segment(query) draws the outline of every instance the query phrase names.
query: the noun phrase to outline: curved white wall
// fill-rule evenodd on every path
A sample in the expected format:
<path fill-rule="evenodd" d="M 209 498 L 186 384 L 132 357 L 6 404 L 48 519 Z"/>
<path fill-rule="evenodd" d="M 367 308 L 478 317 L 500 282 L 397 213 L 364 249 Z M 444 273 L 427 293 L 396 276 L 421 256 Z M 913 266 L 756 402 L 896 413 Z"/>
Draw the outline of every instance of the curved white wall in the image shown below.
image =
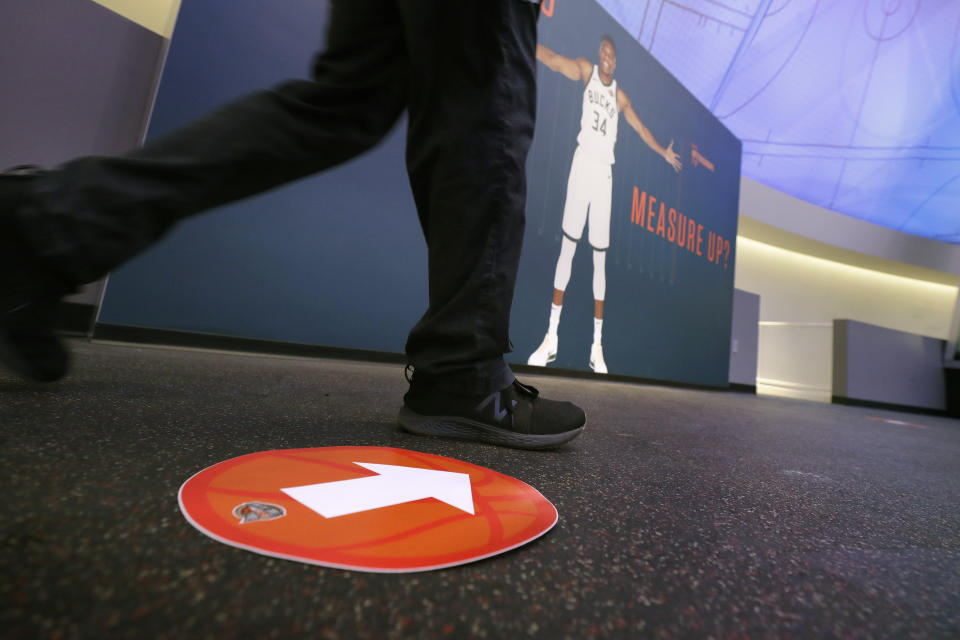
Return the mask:
<path fill-rule="evenodd" d="M 758 365 L 758 392 L 829 401 L 832 381 L 832 322 L 839 317 L 946 340 L 954 340 L 957 330 L 958 274 L 960 270 L 960 248 L 883 228 L 817 207 L 744 178 L 741 193 L 741 234 L 738 238 L 735 287 L 761 296 Z M 788 234 L 753 233 L 760 225 L 751 224 L 754 219 L 783 230 Z M 797 241 L 799 235 L 808 240 Z"/>
<path fill-rule="evenodd" d="M 868 255 L 951 274 L 960 275 L 960 246 L 936 241 L 900 232 L 826 209 L 788 195 L 747 178 L 741 178 L 740 211 L 742 215 L 819 242 Z"/>

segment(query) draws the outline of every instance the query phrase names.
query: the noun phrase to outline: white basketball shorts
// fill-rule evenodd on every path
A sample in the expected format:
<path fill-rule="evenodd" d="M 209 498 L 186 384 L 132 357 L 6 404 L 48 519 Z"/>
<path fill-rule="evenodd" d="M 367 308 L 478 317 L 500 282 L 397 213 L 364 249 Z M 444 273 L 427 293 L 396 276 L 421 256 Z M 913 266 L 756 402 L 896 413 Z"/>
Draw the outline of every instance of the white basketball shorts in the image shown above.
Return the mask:
<path fill-rule="evenodd" d="M 580 239 L 585 223 L 589 223 L 588 232 L 589 243 L 594 249 L 605 250 L 609 247 L 612 188 L 612 165 L 595 161 L 578 146 L 574 154 L 568 179 L 567 192 L 562 221 L 562 227 L 564 234 L 576 241 Z"/>

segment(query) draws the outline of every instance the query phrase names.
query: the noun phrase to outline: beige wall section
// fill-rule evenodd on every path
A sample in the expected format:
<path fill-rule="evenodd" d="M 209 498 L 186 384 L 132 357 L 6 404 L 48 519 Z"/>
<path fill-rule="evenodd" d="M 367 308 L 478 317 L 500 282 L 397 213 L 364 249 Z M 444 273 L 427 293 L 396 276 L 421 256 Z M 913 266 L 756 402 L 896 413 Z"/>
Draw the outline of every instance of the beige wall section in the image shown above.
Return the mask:
<path fill-rule="evenodd" d="M 852 319 L 893 329 L 944 339 L 949 336 L 957 288 L 955 275 L 952 285 L 907 278 L 822 259 L 769 245 L 741 236 L 738 240 L 736 267 L 736 288 L 761 294 L 762 298 L 760 318 L 761 322 L 831 323 L 836 318 Z"/>
<path fill-rule="evenodd" d="M 761 296 L 757 383 L 758 392 L 829 402 L 832 392 L 832 321 L 838 318 L 852 319 L 903 331 L 939 338 L 949 337 L 958 292 L 956 276 L 952 276 L 952 285 L 941 282 L 950 274 L 942 274 L 935 283 L 849 265 L 785 249 L 738 236 L 735 287 Z"/>
<path fill-rule="evenodd" d="M 743 178 L 735 279 L 735 287 L 760 295 L 760 315 L 757 392 L 829 402 L 832 392 L 832 320 L 848 319 L 952 341 L 958 322 L 958 275 L 960 271 L 960 246 L 937 242 L 887 229 L 815 206 Z"/>
<path fill-rule="evenodd" d="M 181 0 L 93 0 L 93 1 L 162 36 L 170 39 L 172 35 Z"/>

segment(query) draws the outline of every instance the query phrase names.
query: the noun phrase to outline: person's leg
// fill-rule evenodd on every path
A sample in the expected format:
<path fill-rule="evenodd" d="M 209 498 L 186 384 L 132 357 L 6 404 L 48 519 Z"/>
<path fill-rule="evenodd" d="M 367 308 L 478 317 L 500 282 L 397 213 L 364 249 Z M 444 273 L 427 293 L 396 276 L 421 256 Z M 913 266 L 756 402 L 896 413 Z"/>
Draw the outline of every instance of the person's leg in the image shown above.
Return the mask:
<path fill-rule="evenodd" d="M 518 0 L 490 0 L 483 2 L 424 2 L 399 0 L 409 42 L 411 78 L 409 96 L 410 124 L 407 154 L 410 179 L 428 249 L 430 307 L 408 337 L 407 352 L 415 373 L 398 420 L 406 430 L 527 448 L 554 447 L 580 434 L 585 421 L 582 411 L 570 404 L 539 399 L 536 390 L 516 382 L 502 355 L 510 350 L 508 327 L 524 227 L 526 157 L 533 135 L 536 93 L 535 45 L 538 5 Z"/>
<path fill-rule="evenodd" d="M 547 332 L 537 349 L 533 351 L 527 360 L 527 365 L 538 366 L 544 366 L 556 360 L 559 342 L 558 331 L 565 290 L 571 275 L 573 259 L 578 242 L 565 234 L 561 238 L 561 246 L 555 270 L 554 285 L 548 322 Z"/>
<path fill-rule="evenodd" d="M 606 250 L 593 249 L 593 260 L 594 276 L 593 280 L 594 302 L 594 332 L 589 361 L 590 368 L 597 373 L 608 373 L 602 349 L 602 332 L 604 312 L 605 286 L 605 266 Z"/>
<path fill-rule="evenodd" d="M 590 368 L 597 373 L 607 373 L 602 344 L 602 333 L 606 284 L 606 272 L 605 265 L 606 253 L 610 243 L 610 222 L 612 198 L 612 171 L 610 165 L 596 165 L 595 194 L 591 201 L 591 214 L 588 235 L 593 255 L 594 332 L 589 361 Z"/>
<path fill-rule="evenodd" d="M 315 60 L 313 81 L 295 80 L 242 98 L 162 138 L 120 157 L 83 157 L 36 176 L 14 216 L 35 251 L 76 284 L 97 279 L 156 240 L 178 220 L 219 205 L 253 195 L 343 162 L 374 146 L 388 132 L 404 109 L 406 97 L 406 58 L 404 38 L 394 2 L 387 0 L 345 0 L 332 3 L 327 49 Z"/>
<path fill-rule="evenodd" d="M 574 154 L 569 173 L 561 226 L 562 232 L 561 246 L 555 270 L 554 285 L 547 333 L 538 348 L 528 357 L 527 364 L 535 366 L 545 366 L 551 362 L 555 361 L 558 350 L 558 330 L 562 309 L 565 290 L 571 275 L 573 258 L 587 220 L 590 207 L 589 195 L 591 191 L 590 177 L 585 170 L 585 162 L 578 147 Z"/>
<path fill-rule="evenodd" d="M 579 238 L 573 238 L 564 233 L 561 239 L 561 246 L 555 271 L 553 294 L 551 303 L 557 310 L 552 309 L 548 327 L 548 333 L 557 334 L 565 290 L 569 282 L 572 271 L 572 264 Z"/>
<path fill-rule="evenodd" d="M 327 49 L 314 60 L 313 81 L 297 80 L 246 96 L 142 148 L 120 157 L 82 157 L 55 169 L 23 175 L 0 175 L 0 360 L 31 379 L 52 380 L 64 375 L 66 360 L 49 322 L 38 322 L 36 318 L 49 316 L 61 296 L 77 285 L 97 279 L 154 242 L 180 218 L 263 191 L 345 161 L 372 147 L 390 130 L 404 108 L 408 83 L 406 43 L 395 0 L 343 0 L 331 2 Z"/>
<path fill-rule="evenodd" d="M 506 386 L 514 378 L 501 357 L 510 349 L 508 325 L 524 227 L 525 161 L 533 135 L 536 94 L 535 75 L 536 5 L 520 0 L 494 0 L 490 2 L 429 2 L 400 0 L 410 51 L 409 129 L 407 155 L 410 180 L 428 250 L 430 307 L 409 335 L 406 351 L 419 376 L 452 391 L 483 393 Z"/>

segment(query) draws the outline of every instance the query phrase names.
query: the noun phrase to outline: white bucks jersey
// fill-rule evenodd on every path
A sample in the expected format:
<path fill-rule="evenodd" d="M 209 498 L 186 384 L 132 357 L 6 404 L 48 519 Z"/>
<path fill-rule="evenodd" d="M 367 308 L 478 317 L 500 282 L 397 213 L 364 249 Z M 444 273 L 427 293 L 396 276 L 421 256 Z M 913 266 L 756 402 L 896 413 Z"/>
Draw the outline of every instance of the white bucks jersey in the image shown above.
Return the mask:
<path fill-rule="evenodd" d="M 614 164 L 614 146 L 616 141 L 619 111 L 617 104 L 617 83 L 615 79 L 609 85 L 605 85 L 600 79 L 597 65 L 594 64 L 590 79 L 585 86 L 583 98 L 583 107 L 580 132 L 577 138 L 578 145 L 595 161 L 610 164 Z"/>

